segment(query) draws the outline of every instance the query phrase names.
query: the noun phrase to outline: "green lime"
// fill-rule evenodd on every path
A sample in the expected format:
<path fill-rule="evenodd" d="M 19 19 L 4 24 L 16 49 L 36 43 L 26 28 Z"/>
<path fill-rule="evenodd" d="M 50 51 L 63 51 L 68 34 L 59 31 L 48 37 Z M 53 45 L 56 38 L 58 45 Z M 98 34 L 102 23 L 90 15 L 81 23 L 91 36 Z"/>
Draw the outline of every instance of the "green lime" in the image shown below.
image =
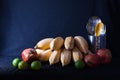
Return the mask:
<path fill-rule="evenodd" d="M 13 58 L 12 65 L 15 67 L 17 67 L 19 62 L 20 62 L 20 59 L 19 58 L 15 58 L 14 60 Z"/>
<path fill-rule="evenodd" d="M 27 69 L 28 67 L 28 63 L 23 61 L 20 61 L 18 65 L 18 69 L 23 70 Z"/>
<path fill-rule="evenodd" d="M 79 69 L 83 69 L 85 67 L 85 63 L 81 60 L 79 60 L 75 62 L 75 68 Z"/>
<path fill-rule="evenodd" d="M 33 61 L 31 64 L 31 69 L 35 70 L 39 70 L 40 69 L 42 64 L 40 63 L 42 62 L 37 61 Z"/>

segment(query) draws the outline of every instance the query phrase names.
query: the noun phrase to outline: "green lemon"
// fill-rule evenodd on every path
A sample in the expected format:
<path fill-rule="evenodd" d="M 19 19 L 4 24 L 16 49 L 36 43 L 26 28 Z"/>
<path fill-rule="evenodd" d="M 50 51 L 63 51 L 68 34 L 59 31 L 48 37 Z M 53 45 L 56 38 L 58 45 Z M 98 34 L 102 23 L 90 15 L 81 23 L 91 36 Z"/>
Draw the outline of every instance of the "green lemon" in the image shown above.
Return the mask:
<path fill-rule="evenodd" d="M 13 58 L 12 65 L 15 67 L 17 67 L 19 62 L 20 62 L 20 59 L 19 58 L 15 58 L 14 60 Z"/>
<path fill-rule="evenodd" d="M 23 61 L 20 61 L 18 65 L 18 69 L 23 70 L 27 69 L 28 67 L 28 63 Z"/>
<path fill-rule="evenodd" d="M 31 69 L 35 70 L 39 70 L 40 69 L 42 64 L 40 63 L 42 62 L 37 61 L 33 61 L 31 64 Z"/>
<path fill-rule="evenodd" d="M 75 68 L 79 69 L 83 69 L 85 67 L 85 63 L 81 60 L 79 60 L 75 62 Z"/>

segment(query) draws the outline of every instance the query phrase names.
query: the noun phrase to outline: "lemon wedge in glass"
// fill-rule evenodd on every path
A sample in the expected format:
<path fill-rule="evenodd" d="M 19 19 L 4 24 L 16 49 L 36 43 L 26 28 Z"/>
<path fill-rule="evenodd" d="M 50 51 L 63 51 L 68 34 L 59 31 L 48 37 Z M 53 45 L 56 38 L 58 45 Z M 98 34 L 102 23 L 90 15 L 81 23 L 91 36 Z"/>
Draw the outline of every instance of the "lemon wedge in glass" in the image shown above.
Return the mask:
<path fill-rule="evenodd" d="M 97 24 L 95 28 L 95 36 L 97 36 L 97 37 L 104 33 L 106 31 L 105 28 L 104 24 L 101 22 Z"/>

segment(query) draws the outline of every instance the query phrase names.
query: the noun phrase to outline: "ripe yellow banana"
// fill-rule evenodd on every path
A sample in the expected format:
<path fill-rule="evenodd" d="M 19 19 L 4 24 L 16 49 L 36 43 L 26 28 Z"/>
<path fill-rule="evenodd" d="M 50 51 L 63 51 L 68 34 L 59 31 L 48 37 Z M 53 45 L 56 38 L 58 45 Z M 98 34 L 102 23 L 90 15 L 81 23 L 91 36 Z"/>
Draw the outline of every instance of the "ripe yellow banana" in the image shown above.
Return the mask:
<path fill-rule="evenodd" d="M 38 55 L 41 55 L 39 57 L 40 61 L 49 61 L 49 58 L 52 53 L 51 49 L 47 49 L 49 50 L 46 50 L 42 52 Z"/>
<path fill-rule="evenodd" d="M 52 65 L 59 62 L 60 60 L 61 50 L 60 49 L 58 50 L 54 50 L 51 55 L 49 59 L 50 66 L 51 65 Z"/>
<path fill-rule="evenodd" d="M 86 40 L 81 36 L 75 36 L 74 38 L 75 44 L 78 49 L 85 54 L 89 53 L 88 52 L 88 44 Z"/>
<path fill-rule="evenodd" d="M 78 50 L 76 46 L 72 51 L 72 57 L 74 62 L 79 61 L 77 60 L 82 60 L 83 58 L 83 56 L 79 49 Z"/>
<path fill-rule="evenodd" d="M 51 41 L 50 46 L 51 51 L 52 50 L 56 50 L 60 49 L 63 45 L 64 43 L 64 39 L 61 37 L 57 37 Z"/>
<path fill-rule="evenodd" d="M 62 66 L 65 66 L 69 64 L 71 60 L 71 51 L 67 50 L 68 49 L 63 49 L 63 51 L 61 53 L 61 60 Z"/>
<path fill-rule="evenodd" d="M 52 38 L 46 38 L 41 40 L 36 44 L 35 48 L 41 49 L 45 50 L 50 48 L 50 42 L 54 39 Z"/>
<path fill-rule="evenodd" d="M 45 51 L 40 49 L 35 49 L 38 55 L 39 58 L 41 54 L 41 53 Z"/>
<path fill-rule="evenodd" d="M 65 48 L 69 50 L 73 49 L 74 45 L 74 39 L 71 35 L 70 37 L 66 37 L 65 40 L 64 44 Z"/>

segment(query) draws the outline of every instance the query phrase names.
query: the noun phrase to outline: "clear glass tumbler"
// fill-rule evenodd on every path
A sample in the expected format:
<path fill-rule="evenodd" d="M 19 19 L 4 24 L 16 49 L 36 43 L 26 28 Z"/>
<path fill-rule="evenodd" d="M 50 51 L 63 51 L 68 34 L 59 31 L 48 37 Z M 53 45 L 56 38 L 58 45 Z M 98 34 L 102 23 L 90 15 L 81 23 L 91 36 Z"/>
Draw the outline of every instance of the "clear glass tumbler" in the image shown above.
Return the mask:
<path fill-rule="evenodd" d="M 97 50 L 104 48 L 106 48 L 106 34 L 102 35 L 101 35 L 97 37 L 97 36 L 92 35 L 88 35 L 89 43 L 90 47 L 89 45 L 91 51 L 94 53 L 98 51 Z"/>

